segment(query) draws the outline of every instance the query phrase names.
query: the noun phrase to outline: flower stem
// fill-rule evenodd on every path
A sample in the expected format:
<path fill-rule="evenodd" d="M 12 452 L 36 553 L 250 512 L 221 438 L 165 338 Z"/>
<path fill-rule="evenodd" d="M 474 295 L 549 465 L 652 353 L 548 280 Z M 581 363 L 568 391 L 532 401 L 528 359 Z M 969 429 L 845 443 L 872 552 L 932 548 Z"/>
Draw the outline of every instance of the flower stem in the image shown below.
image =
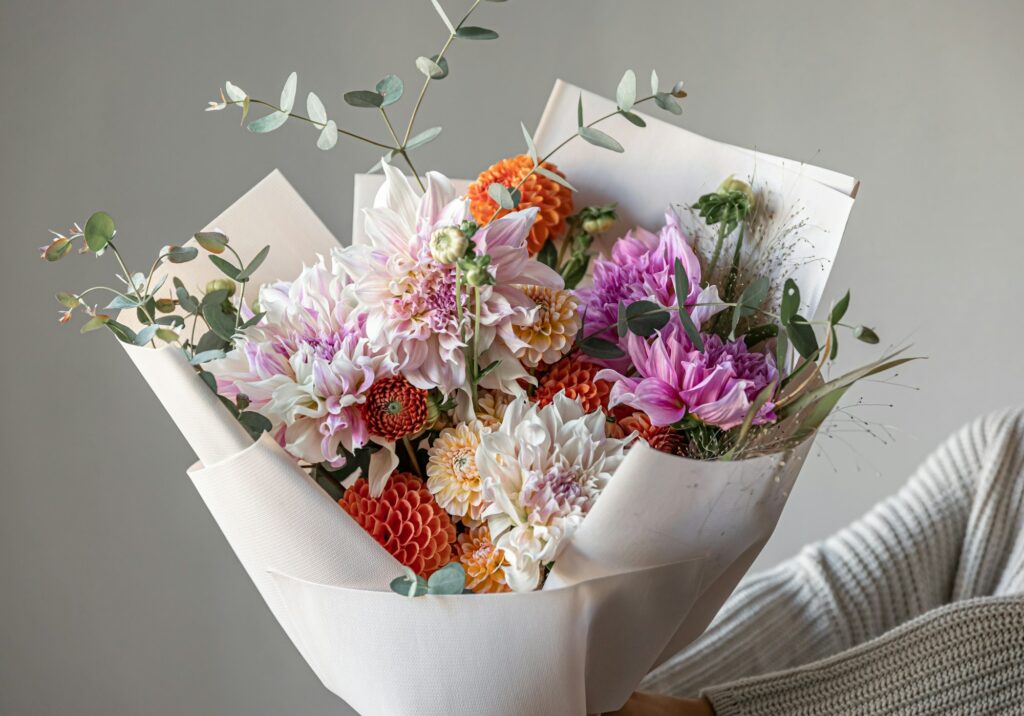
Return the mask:
<path fill-rule="evenodd" d="M 708 268 L 706 280 L 708 285 L 710 285 L 712 277 L 718 262 L 725 237 L 725 221 L 720 226 L 716 242 Z"/>
<path fill-rule="evenodd" d="M 399 151 L 398 146 L 391 146 L 347 130 L 337 127 L 338 134 L 362 141 L 377 147 L 395 151 Z M 280 107 L 272 103 L 266 101 L 253 98 L 249 98 L 250 103 L 264 106 L 279 112 L 283 111 Z M 295 113 L 288 112 L 290 117 L 304 121 L 317 127 L 322 129 L 323 125 L 314 121 L 311 118 Z M 243 103 L 240 101 L 229 101 L 225 104 L 231 104 L 236 105 Z"/>
<path fill-rule="evenodd" d="M 405 435 L 402 439 L 403 446 L 404 445 L 413 467 L 416 473 L 422 478 L 423 474 L 421 469 L 413 446 L 409 437 Z"/>

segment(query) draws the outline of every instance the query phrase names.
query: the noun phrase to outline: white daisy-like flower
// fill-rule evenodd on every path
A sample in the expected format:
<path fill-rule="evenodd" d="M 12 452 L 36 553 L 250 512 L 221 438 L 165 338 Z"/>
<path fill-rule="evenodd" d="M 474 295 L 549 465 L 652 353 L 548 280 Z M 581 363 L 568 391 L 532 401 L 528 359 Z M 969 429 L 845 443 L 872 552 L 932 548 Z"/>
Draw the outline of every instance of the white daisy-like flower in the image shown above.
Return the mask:
<path fill-rule="evenodd" d="M 582 405 L 560 393 L 549 405 L 539 408 L 522 397 L 509 404 L 498 430 L 481 436 L 475 462 L 483 483 L 483 498 L 491 503 L 484 512 L 495 546 L 504 551 L 506 560 L 505 571 L 509 586 L 516 591 L 532 591 L 540 585 L 542 566 L 554 561 L 567 540 L 577 529 L 623 459 L 627 440 L 608 438 L 605 432 L 606 418 L 600 410 L 587 414 Z"/>

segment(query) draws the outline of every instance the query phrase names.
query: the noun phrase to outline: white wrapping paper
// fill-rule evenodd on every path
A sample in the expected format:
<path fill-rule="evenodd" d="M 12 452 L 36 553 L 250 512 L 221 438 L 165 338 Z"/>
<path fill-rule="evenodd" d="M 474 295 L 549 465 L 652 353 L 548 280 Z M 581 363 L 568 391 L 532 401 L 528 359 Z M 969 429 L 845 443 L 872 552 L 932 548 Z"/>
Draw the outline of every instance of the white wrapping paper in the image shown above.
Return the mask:
<path fill-rule="evenodd" d="M 201 460 L 188 473 L 239 559 L 284 630 L 325 686 L 366 716 L 466 714 L 583 716 L 620 708 L 647 670 L 701 633 L 772 533 L 810 443 L 790 453 L 734 462 L 699 462 L 670 456 L 636 444 L 560 558 L 542 591 L 524 594 L 405 597 L 389 592 L 388 583 L 402 572 L 398 563 L 357 525 L 267 435 L 254 444 L 196 376 L 179 350 L 125 347 L 134 362 Z M 279 173 L 273 173 L 209 226 L 224 230 L 243 257 L 270 243 L 271 252 L 257 279 L 290 279 L 307 263 L 337 245 L 333 237 Z M 616 195 L 626 215 L 646 218 L 673 198 L 660 190 Z M 833 204 L 854 191 L 852 180 L 820 169 L 812 180 Z M 537 137 L 540 144 L 564 121 L 566 85 L 558 84 Z M 201 283 L 213 277 L 204 261 L 173 267 L 185 283 Z M 357 177 L 357 210 L 368 201 L 380 180 Z M 616 172 L 589 169 L 589 180 L 571 179 L 592 193 L 599 177 L 617 176 Z M 642 151 L 633 154 L 630 171 L 641 172 L 651 158 Z M 658 123 L 653 133 L 671 138 L 683 130 Z M 772 167 L 787 173 L 793 164 L 770 157 Z M 844 219 L 822 215 L 841 234 Z M 699 164 L 700 153 L 686 160 Z"/>

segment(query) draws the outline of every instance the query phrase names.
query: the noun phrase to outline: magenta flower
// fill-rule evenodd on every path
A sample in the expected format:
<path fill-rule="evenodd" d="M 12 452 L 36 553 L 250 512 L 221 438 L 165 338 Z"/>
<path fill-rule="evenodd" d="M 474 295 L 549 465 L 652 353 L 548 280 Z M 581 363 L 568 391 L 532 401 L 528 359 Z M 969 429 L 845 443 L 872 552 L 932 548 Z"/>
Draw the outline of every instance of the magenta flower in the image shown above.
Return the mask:
<path fill-rule="evenodd" d="M 655 426 L 669 426 L 690 415 L 706 423 L 726 430 L 740 425 L 758 393 L 779 376 L 773 357 L 767 354 L 748 351 L 743 339 L 725 343 L 718 335 L 704 334 L 705 351 L 696 350 L 680 327 L 673 321 L 650 340 L 631 334 L 625 339 L 627 352 L 637 374 L 630 377 L 610 368 L 600 371 L 595 378 L 611 381 L 609 407 L 625 404 L 645 412 Z M 767 401 L 755 417 L 754 424 L 765 424 L 776 420 L 773 401 Z"/>

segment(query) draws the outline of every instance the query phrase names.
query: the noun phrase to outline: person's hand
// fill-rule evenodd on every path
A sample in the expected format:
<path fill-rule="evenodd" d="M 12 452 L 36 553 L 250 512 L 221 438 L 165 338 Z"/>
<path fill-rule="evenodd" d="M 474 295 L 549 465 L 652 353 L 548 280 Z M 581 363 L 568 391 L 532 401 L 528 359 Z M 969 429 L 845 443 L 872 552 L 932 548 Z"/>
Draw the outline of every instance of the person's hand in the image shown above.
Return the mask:
<path fill-rule="evenodd" d="M 623 708 L 605 716 L 714 716 L 714 711 L 709 702 L 703 699 L 681 699 L 649 693 L 635 692 Z"/>

